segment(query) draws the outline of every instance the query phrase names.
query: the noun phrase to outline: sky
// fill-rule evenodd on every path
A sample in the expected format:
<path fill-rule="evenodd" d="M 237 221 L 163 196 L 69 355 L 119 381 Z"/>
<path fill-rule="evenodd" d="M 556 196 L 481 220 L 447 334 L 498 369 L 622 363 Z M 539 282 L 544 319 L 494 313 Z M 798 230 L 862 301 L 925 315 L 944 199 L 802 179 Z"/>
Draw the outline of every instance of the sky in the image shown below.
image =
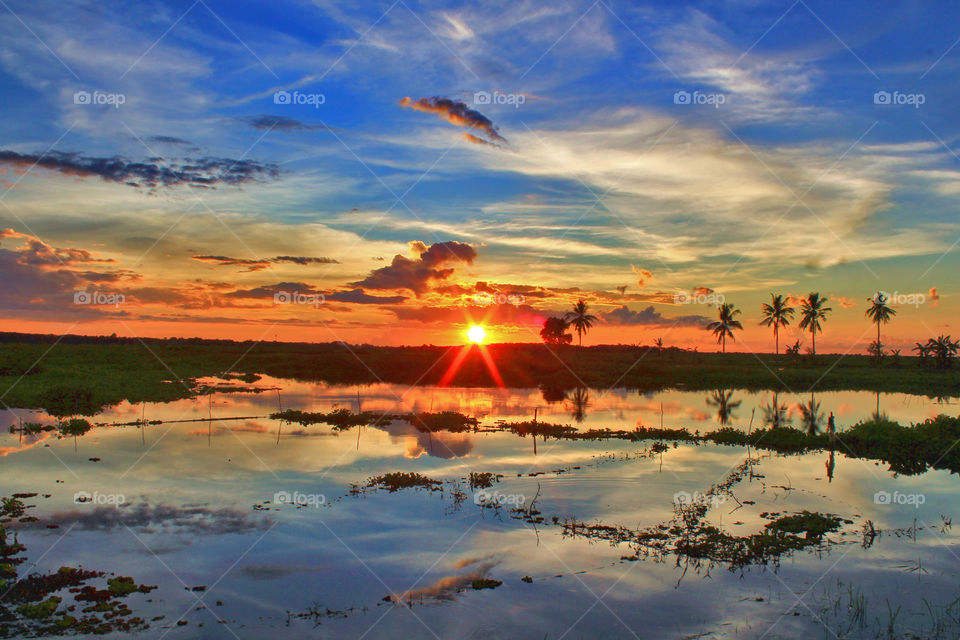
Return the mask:
<path fill-rule="evenodd" d="M 537 342 L 543 321 L 584 299 L 599 319 L 583 343 L 651 344 L 717 350 L 715 338 L 703 328 L 723 301 L 737 306 L 744 327 L 728 350 L 772 351 L 773 333 L 760 325 L 760 305 L 776 292 L 793 300 L 817 290 L 831 307 L 817 351 L 863 352 L 877 332 L 864 313 L 874 292 L 886 292 L 897 315 L 884 329 L 883 344 L 908 351 L 915 342 L 950 332 L 958 307 L 960 153 L 957 73 L 960 68 L 960 5 L 944 2 L 707 1 L 701 2 L 310 2 L 95 2 L 3 0 L 0 4 L 0 255 L 0 331 L 398 344 L 459 344 L 471 323 L 482 323 L 493 342 Z M 793 326 L 782 330 L 781 345 L 810 340 Z"/>

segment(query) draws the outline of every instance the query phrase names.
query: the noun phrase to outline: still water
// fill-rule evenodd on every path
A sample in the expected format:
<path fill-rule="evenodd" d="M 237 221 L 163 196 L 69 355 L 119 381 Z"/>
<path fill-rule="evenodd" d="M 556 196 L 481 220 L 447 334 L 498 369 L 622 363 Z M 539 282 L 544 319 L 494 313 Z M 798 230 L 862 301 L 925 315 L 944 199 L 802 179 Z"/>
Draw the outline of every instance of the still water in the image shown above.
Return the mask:
<path fill-rule="evenodd" d="M 193 638 L 694 638 L 876 638 L 916 633 L 922 637 L 957 637 L 960 549 L 951 521 L 958 512 L 958 480 L 945 470 L 898 478 L 884 464 L 826 453 L 786 456 L 738 447 L 645 441 L 534 439 L 483 428 L 531 418 L 589 428 L 680 427 L 707 432 L 723 424 L 744 429 L 761 427 L 769 404 L 783 405 L 793 426 L 823 425 L 832 413 L 840 430 L 878 413 L 905 424 L 959 411 L 954 404 L 911 395 L 840 392 L 799 395 L 739 391 L 638 393 L 626 390 L 571 392 L 562 399 L 536 389 L 457 389 L 387 385 L 337 386 L 263 378 L 260 393 L 227 392 L 164 404 L 118 405 L 91 419 L 98 426 L 77 438 L 50 432 L 0 435 L 1 494 L 38 493 L 24 500 L 37 520 L 9 524 L 26 550 L 25 569 L 47 574 L 65 566 L 112 572 L 158 588 L 125 599 L 133 614 L 150 623 L 140 637 Z M 702 523 L 737 541 L 761 533 L 774 518 L 807 511 L 840 516 L 840 526 L 790 552 L 732 563 L 720 554 L 673 553 L 678 524 L 677 495 L 705 501 Z M 480 431 L 428 433 L 402 421 L 338 431 L 327 425 L 300 427 L 268 418 L 278 409 L 460 412 L 481 419 Z M 394 491 L 367 485 L 368 479 L 395 472 L 415 472 L 438 482 Z M 3 427 L 23 421 L 54 423 L 41 413 L 14 409 L 0 414 Z M 643 536 L 660 524 L 671 540 L 667 550 Z M 502 476 L 490 486 L 471 486 L 470 473 Z M 142 418 L 160 424 L 121 426 Z"/>

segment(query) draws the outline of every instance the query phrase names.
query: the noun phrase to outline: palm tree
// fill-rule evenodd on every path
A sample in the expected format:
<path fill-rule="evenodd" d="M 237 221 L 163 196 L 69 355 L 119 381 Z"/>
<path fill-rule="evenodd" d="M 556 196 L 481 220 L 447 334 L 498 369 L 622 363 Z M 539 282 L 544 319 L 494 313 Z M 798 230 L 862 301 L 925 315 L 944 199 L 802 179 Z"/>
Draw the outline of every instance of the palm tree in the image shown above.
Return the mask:
<path fill-rule="evenodd" d="M 771 428 L 775 429 L 788 426 L 790 422 L 787 406 L 779 403 L 778 398 L 778 393 L 773 390 L 771 403 L 762 407 L 763 415 L 763 420 L 765 424 L 769 424 Z"/>
<path fill-rule="evenodd" d="M 571 406 L 571 415 L 576 422 L 583 422 L 587 408 L 591 405 L 588 390 L 583 387 L 577 387 L 569 399 Z"/>
<path fill-rule="evenodd" d="M 877 326 L 877 340 L 878 354 L 882 354 L 881 332 L 880 334 L 881 324 L 888 323 L 897 312 L 887 305 L 888 295 L 878 291 L 872 298 L 872 305 L 866 310 L 865 315 L 871 319 Z"/>
<path fill-rule="evenodd" d="M 743 329 L 742 324 L 734 318 L 740 313 L 732 304 L 724 303 L 719 309 L 718 321 L 713 322 L 707 325 L 707 330 L 712 331 L 717 338 L 718 343 L 722 343 L 722 350 L 725 354 L 725 343 L 727 336 L 734 340 L 733 329 Z"/>
<path fill-rule="evenodd" d="M 775 295 L 771 294 L 771 303 L 763 303 L 762 310 L 763 320 L 759 323 L 764 326 L 772 326 L 774 332 L 776 344 L 776 354 L 779 355 L 779 327 L 790 325 L 790 319 L 794 316 L 795 309 L 789 306 L 782 295 Z"/>
<path fill-rule="evenodd" d="M 717 420 L 722 425 L 727 425 L 731 418 L 736 418 L 733 414 L 734 410 L 742 404 L 742 401 L 732 401 L 732 390 L 723 391 L 719 389 L 712 392 L 710 396 L 706 399 L 706 403 L 710 406 L 717 408 Z"/>
<path fill-rule="evenodd" d="M 933 353 L 929 343 L 924 343 L 916 342 L 913 349 L 919 356 L 918 365 L 922 367 L 926 365 L 928 357 Z"/>
<path fill-rule="evenodd" d="M 588 332 L 593 323 L 597 321 L 597 317 L 587 313 L 588 306 L 581 298 L 574 306 L 572 311 L 565 313 L 565 319 L 570 325 L 574 327 L 578 335 L 579 341 L 579 345 L 582 346 L 582 335 Z"/>
<path fill-rule="evenodd" d="M 802 317 L 799 324 L 800 329 L 809 329 L 812 337 L 812 352 L 814 359 L 816 355 L 815 340 L 815 336 L 818 331 L 822 332 L 821 321 L 826 321 L 826 313 L 833 310 L 825 305 L 826 299 L 821 297 L 819 293 L 812 292 L 802 301 L 801 308 L 801 313 Z"/>
<path fill-rule="evenodd" d="M 801 416 L 801 423 L 809 436 L 817 435 L 824 416 L 820 409 L 821 403 L 815 400 L 814 394 L 811 392 L 811 399 L 806 403 L 799 406 Z"/>

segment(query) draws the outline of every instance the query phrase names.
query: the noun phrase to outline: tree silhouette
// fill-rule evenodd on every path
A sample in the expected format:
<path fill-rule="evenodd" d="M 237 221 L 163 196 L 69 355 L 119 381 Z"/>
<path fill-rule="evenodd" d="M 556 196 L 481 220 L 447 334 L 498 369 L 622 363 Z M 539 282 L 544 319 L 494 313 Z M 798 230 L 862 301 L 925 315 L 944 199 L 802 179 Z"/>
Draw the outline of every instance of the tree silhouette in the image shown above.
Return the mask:
<path fill-rule="evenodd" d="M 572 341 L 572 335 L 566 333 L 569 325 L 563 318 L 555 317 L 548 317 L 544 322 L 543 328 L 541 329 L 540 334 L 545 343 L 550 344 L 570 344 Z"/>
<path fill-rule="evenodd" d="M 776 346 L 776 354 L 779 355 L 779 327 L 790 325 L 790 319 L 794 316 L 795 309 L 789 306 L 783 296 L 771 294 L 771 302 L 762 304 L 762 310 L 763 320 L 759 323 L 764 326 L 772 326 L 774 331 Z"/>
<path fill-rule="evenodd" d="M 725 343 L 728 336 L 734 340 L 733 329 L 743 329 L 742 324 L 734 317 L 740 313 L 732 304 L 724 303 L 719 308 L 718 320 L 707 325 L 707 329 L 713 332 L 717 339 L 718 343 L 722 343 L 722 350 L 725 354 Z"/>
<path fill-rule="evenodd" d="M 825 307 L 826 299 L 822 298 L 819 293 L 812 292 L 802 301 L 801 308 L 801 319 L 799 325 L 801 329 L 809 329 L 812 337 L 812 354 L 815 360 L 816 354 L 815 337 L 817 332 L 822 332 L 821 321 L 825 322 L 827 313 L 833 310 L 829 307 Z"/>
<path fill-rule="evenodd" d="M 587 313 L 588 306 L 581 298 L 574 306 L 572 311 L 567 312 L 564 317 L 567 322 L 574 327 L 578 335 L 579 345 L 582 346 L 582 335 L 588 332 L 593 323 L 597 321 L 596 317 Z"/>
<path fill-rule="evenodd" d="M 888 323 L 897 312 L 887 305 L 888 295 L 878 291 L 872 298 L 872 305 L 866 310 L 865 315 L 871 319 L 877 326 L 877 337 L 876 341 L 877 347 L 877 361 L 879 362 L 882 355 L 881 328 L 881 324 Z"/>
<path fill-rule="evenodd" d="M 732 401 L 732 390 L 714 390 L 705 402 L 709 405 L 717 408 L 717 419 L 721 425 L 727 425 L 731 418 L 735 417 L 732 412 L 743 403 L 740 401 Z"/>
<path fill-rule="evenodd" d="M 583 387 L 576 387 L 569 398 L 571 415 L 576 422 L 582 422 L 585 416 L 586 408 L 590 406 L 590 400 L 588 390 Z"/>

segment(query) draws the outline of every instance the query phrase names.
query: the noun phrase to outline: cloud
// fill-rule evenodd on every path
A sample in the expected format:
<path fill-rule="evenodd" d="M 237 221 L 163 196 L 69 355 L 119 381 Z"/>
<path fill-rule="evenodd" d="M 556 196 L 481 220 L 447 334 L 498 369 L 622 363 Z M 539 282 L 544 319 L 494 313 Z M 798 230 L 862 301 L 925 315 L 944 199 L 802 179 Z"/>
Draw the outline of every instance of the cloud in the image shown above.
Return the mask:
<path fill-rule="evenodd" d="M 7 150 L 0 150 L 0 166 L 5 165 L 16 169 L 29 170 L 34 167 L 72 176 L 85 177 L 100 177 L 103 181 L 125 184 L 130 186 L 154 188 L 184 185 L 203 188 L 214 188 L 220 184 L 235 186 L 255 182 L 279 179 L 280 171 L 278 165 L 250 160 L 234 160 L 226 158 L 209 157 L 187 160 L 181 163 L 169 162 L 159 158 L 150 158 L 136 163 L 119 156 L 107 157 L 92 157 L 74 153 L 51 151 L 44 154 L 22 154 Z"/>
<path fill-rule="evenodd" d="M 830 296 L 830 299 L 836 301 L 843 308 L 851 308 L 857 305 L 857 301 L 852 298 L 845 296 Z"/>
<path fill-rule="evenodd" d="M 346 290 L 333 292 L 325 294 L 326 300 L 349 303 L 366 304 L 395 304 L 403 302 L 407 299 L 405 296 L 374 296 L 366 293 L 361 289 L 357 288 L 352 290 Z"/>
<path fill-rule="evenodd" d="M 499 146 L 498 142 L 506 145 L 507 140 L 501 136 L 491 120 L 478 111 L 471 109 L 462 101 L 435 96 L 430 98 L 424 98 L 414 101 L 410 97 L 405 97 L 398 102 L 400 106 L 414 109 L 414 110 L 432 113 L 456 126 L 466 127 L 481 131 L 488 139 L 482 139 L 472 135 L 476 142 Z"/>
<path fill-rule="evenodd" d="M 684 327 L 702 327 L 711 321 L 708 317 L 697 315 L 685 315 L 673 317 L 666 317 L 662 315 L 651 305 L 640 311 L 632 311 L 625 305 L 612 311 L 601 314 L 603 319 L 609 324 L 622 326 L 637 325 L 664 325 Z"/>
<path fill-rule="evenodd" d="M 324 291 L 304 282 L 282 282 L 271 285 L 263 285 L 249 289 L 240 289 L 226 293 L 225 297 L 235 299 L 256 299 L 273 301 L 274 295 L 281 292 L 297 292 L 304 295 L 322 295 L 327 302 L 331 301 L 358 304 L 398 304 L 408 299 L 403 296 L 375 296 L 367 294 L 358 288 L 352 290 L 332 291 Z"/>
<path fill-rule="evenodd" d="M 288 117 L 282 116 L 263 114 L 246 117 L 241 119 L 254 129 L 263 130 L 274 130 L 288 132 L 293 132 L 319 130 L 328 129 L 323 125 L 310 125 Z"/>
<path fill-rule="evenodd" d="M 640 269 L 633 265 L 630 266 L 633 272 L 638 275 L 638 286 L 642 288 L 646 285 L 649 280 L 652 279 L 653 275 L 649 270 L 645 269 Z"/>
<path fill-rule="evenodd" d="M 191 258 L 195 260 L 212 263 L 221 266 L 244 266 L 248 272 L 264 270 L 272 263 L 290 263 L 305 266 L 311 264 L 339 264 L 339 260 L 325 257 L 281 256 L 264 259 L 246 259 L 217 255 L 198 255 Z"/>
<path fill-rule="evenodd" d="M 935 306 L 939 303 L 940 299 L 940 295 L 938 292 L 938 288 L 935 286 L 930 288 L 928 293 L 928 297 L 931 303 L 931 306 Z"/>
<path fill-rule="evenodd" d="M 163 135 L 159 135 L 155 136 L 148 137 L 148 141 L 164 144 L 191 146 L 192 143 L 183 139 L 175 137 Z"/>
<path fill-rule="evenodd" d="M 121 507 L 113 506 L 92 506 L 70 511 L 55 512 L 39 521 L 19 524 L 20 528 L 46 529 L 47 524 L 58 524 L 61 528 L 68 527 L 91 531 L 108 531 L 122 527 L 128 527 L 145 533 L 180 533 L 221 535 L 229 533 L 244 534 L 268 528 L 270 522 L 267 518 L 256 519 L 246 511 L 232 508 L 215 509 L 200 505 L 171 506 L 162 504 L 154 505 L 143 502 L 132 504 L 128 503 Z"/>
<path fill-rule="evenodd" d="M 427 291 L 433 282 L 447 280 L 454 272 L 456 268 L 444 266 L 453 263 L 461 263 L 472 264 L 477 255 L 476 251 L 471 245 L 454 241 L 435 243 L 428 247 L 419 240 L 411 243 L 412 250 L 419 256 L 414 260 L 399 254 L 395 255 L 390 265 L 373 271 L 370 275 L 362 280 L 348 284 L 369 289 L 389 290 L 402 289 L 409 289 L 419 296 Z"/>

